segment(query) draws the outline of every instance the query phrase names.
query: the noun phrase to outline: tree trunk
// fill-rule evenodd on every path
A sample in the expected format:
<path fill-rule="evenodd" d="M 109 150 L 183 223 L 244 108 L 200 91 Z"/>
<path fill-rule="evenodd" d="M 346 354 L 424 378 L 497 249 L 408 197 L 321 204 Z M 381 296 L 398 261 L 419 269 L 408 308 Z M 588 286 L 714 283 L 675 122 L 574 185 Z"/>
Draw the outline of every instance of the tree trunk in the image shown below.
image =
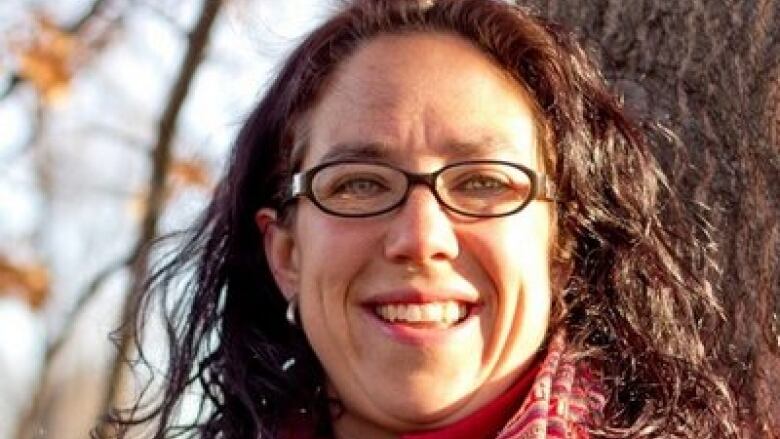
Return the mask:
<path fill-rule="evenodd" d="M 751 425 L 755 437 L 770 437 L 780 430 L 780 332 L 780 237 L 779 215 L 780 180 L 780 2 L 773 0 L 734 0 L 728 1 L 674 0 L 530 0 L 539 12 L 583 34 L 605 68 L 605 74 L 624 95 L 629 108 L 644 117 L 649 117 L 671 128 L 685 142 L 684 157 L 671 150 L 655 151 L 680 194 L 692 203 L 708 205 L 718 247 L 718 260 L 723 273 L 715 284 L 729 319 L 717 337 L 721 349 L 720 360 L 740 398 L 746 422 Z"/>

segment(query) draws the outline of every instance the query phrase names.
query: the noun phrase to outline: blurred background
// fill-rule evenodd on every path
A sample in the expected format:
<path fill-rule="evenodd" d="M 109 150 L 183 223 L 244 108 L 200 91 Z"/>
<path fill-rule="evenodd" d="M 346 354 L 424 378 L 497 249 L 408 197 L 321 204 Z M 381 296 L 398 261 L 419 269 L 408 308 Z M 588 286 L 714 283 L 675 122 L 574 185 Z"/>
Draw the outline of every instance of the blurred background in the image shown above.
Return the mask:
<path fill-rule="evenodd" d="M 193 0 L 1 0 L 0 5 L 0 377 L 0 439 L 14 438 L 20 426 L 27 437 L 86 438 L 106 402 L 111 381 L 116 352 L 107 335 L 118 326 L 136 270 L 132 267 L 139 248 L 154 236 L 187 227 L 204 206 L 222 169 L 234 135 L 262 91 L 280 57 L 327 11 L 328 2 L 306 1 L 238 0 L 221 2 Z"/>
<path fill-rule="evenodd" d="M 285 53 L 334 8 L 334 1 L 318 0 L 0 0 L 0 435 L 0 439 L 86 438 L 107 406 L 136 391 L 136 382 L 117 365 L 117 348 L 108 338 L 124 316 L 129 291 L 146 270 L 138 251 L 153 238 L 188 226 L 203 208 L 223 168 L 233 138 Z M 716 2 L 529 0 L 526 4 L 578 31 L 604 65 L 606 75 L 637 117 L 664 123 L 680 135 L 684 144 L 675 151 L 655 151 L 671 175 L 671 182 L 693 206 L 703 206 L 715 228 L 722 271 L 714 281 L 728 317 L 721 334 L 712 334 L 721 364 L 740 396 L 747 427 L 757 437 L 774 437 L 780 426 L 780 298 L 778 202 L 780 195 L 780 9 L 776 0 L 739 0 Z M 121 351 L 130 343 L 120 332 L 115 339 Z"/>

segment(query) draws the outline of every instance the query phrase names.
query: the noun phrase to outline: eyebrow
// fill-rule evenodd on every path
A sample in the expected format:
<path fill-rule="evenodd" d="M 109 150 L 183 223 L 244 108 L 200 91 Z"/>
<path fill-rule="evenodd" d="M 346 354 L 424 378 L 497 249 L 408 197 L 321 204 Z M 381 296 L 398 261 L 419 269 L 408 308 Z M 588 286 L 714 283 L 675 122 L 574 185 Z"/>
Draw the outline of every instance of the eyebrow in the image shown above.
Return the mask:
<path fill-rule="evenodd" d="M 332 145 L 326 153 L 320 158 L 320 163 L 325 163 L 343 160 L 382 160 L 399 161 L 401 157 L 398 151 L 387 144 L 379 142 L 355 142 L 351 143 L 341 143 Z M 509 151 L 515 151 L 508 142 L 502 141 L 493 137 L 484 137 L 477 141 L 456 141 L 446 142 L 437 152 L 446 157 L 454 157 L 466 159 L 483 158 L 492 154 Z"/>
<path fill-rule="evenodd" d="M 392 153 L 388 145 L 382 143 L 374 142 L 362 143 L 357 142 L 353 143 L 342 143 L 331 146 L 326 154 L 321 157 L 320 162 L 325 163 L 343 160 L 374 160 L 385 159 L 392 155 Z"/>
<path fill-rule="evenodd" d="M 470 158 L 479 158 L 487 155 L 505 152 L 513 152 L 517 150 L 509 142 L 490 136 L 485 136 L 475 141 L 457 142 L 447 142 L 445 154 L 461 157 Z"/>

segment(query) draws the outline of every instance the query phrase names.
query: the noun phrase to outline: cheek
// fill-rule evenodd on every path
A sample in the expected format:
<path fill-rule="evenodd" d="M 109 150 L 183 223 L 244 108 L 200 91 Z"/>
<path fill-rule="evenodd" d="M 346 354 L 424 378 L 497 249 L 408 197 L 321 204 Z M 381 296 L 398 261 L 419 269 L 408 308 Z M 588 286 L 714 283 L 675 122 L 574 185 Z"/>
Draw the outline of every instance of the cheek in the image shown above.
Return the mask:
<path fill-rule="evenodd" d="M 370 260 L 373 246 L 366 244 L 375 240 L 371 233 L 364 228 L 356 227 L 343 219 L 333 217 L 316 212 L 309 214 L 310 206 L 301 206 L 300 213 L 296 227 L 297 247 L 300 264 L 301 283 L 305 283 L 326 281 L 330 282 L 337 281 L 344 282 Z"/>
<path fill-rule="evenodd" d="M 310 342 L 324 364 L 344 362 L 342 355 L 346 347 L 350 346 L 347 313 L 351 291 L 357 279 L 371 257 L 369 246 L 360 243 L 371 238 L 354 227 L 348 227 L 348 221 L 309 211 L 314 207 L 301 205 L 296 220 L 297 255 L 299 262 L 299 306 L 304 329 Z"/>
<path fill-rule="evenodd" d="M 486 229 L 472 235 L 471 247 L 476 261 L 490 283 L 488 287 L 494 293 L 488 298 L 489 314 L 494 317 L 485 325 L 494 327 L 498 332 L 512 338 L 517 337 L 521 340 L 536 340 L 546 332 L 551 296 L 549 256 L 550 231 L 547 211 L 532 205 L 521 214 L 504 218 L 500 221 L 490 222 L 478 225 Z"/>
<path fill-rule="evenodd" d="M 474 256 L 499 293 L 506 294 L 531 289 L 544 288 L 549 282 L 549 254 L 550 232 L 549 223 L 541 220 L 547 218 L 543 210 L 531 208 L 519 215 L 507 217 L 499 221 L 478 224 L 471 234 L 471 246 Z"/>
<path fill-rule="evenodd" d="M 485 293 L 485 309 L 481 323 L 484 340 L 483 364 L 490 370 L 493 377 L 501 377 L 513 374 L 532 358 L 547 334 L 551 297 L 549 269 L 549 241 L 550 235 L 548 210 L 532 205 L 520 214 L 483 222 L 476 222 L 468 226 L 461 235 L 463 248 L 470 257 L 463 265 L 478 271 L 470 272 L 470 279 L 479 281 L 478 288 Z"/>
<path fill-rule="evenodd" d="M 297 248 L 299 263 L 299 288 L 301 312 L 304 319 L 314 331 L 329 327 L 341 327 L 346 324 L 346 310 L 352 298 L 352 291 L 366 269 L 377 256 L 377 238 L 371 230 L 365 227 L 357 227 L 349 221 L 310 211 L 315 207 L 303 205 L 300 210 L 296 225 Z M 342 327 L 337 333 L 345 335 Z"/>
<path fill-rule="evenodd" d="M 518 224 L 510 231 L 508 242 L 512 242 L 511 247 L 508 251 L 512 253 L 512 266 L 504 269 L 515 271 L 519 277 L 518 281 L 520 286 L 517 308 L 515 312 L 516 324 L 525 337 L 529 337 L 526 341 L 540 342 L 546 332 L 552 298 L 551 290 L 550 261 L 551 225 L 549 211 L 546 205 L 537 203 L 529 207 L 526 215 L 520 215 L 517 219 Z"/>

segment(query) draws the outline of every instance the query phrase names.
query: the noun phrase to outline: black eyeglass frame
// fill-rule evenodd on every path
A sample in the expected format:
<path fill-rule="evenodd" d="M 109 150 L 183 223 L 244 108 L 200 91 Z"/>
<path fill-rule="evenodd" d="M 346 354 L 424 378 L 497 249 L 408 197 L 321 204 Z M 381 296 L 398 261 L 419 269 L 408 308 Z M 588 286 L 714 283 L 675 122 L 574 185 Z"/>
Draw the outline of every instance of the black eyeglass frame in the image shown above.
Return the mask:
<path fill-rule="evenodd" d="M 292 176 L 291 183 L 284 204 L 291 202 L 302 196 L 307 198 L 322 211 L 333 216 L 349 218 L 360 218 L 377 216 L 392 211 L 405 203 L 413 186 L 420 184 L 427 186 L 439 204 L 449 210 L 464 216 L 476 218 L 494 218 L 512 215 L 522 210 L 533 200 L 550 201 L 555 201 L 556 191 L 555 184 L 546 174 L 535 171 L 521 164 L 499 160 L 472 160 L 450 163 L 431 173 L 418 173 L 410 172 L 387 163 L 368 160 L 338 160 L 320 164 L 307 170 L 296 173 Z M 506 165 L 519 170 L 528 176 L 531 185 L 529 197 L 518 207 L 508 212 L 497 214 L 476 214 L 460 210 L 450 205 L 442 199 L 436 188 L 436 180 L 440 174 L 451 168 L 469 164 L 491 164 Z M 397 202 L 388 207 L 376 212 L 348 214 L 334 211 L 319 202 L 313 192 L 312 185 L 315 175 L 321 170 L 336 165 L 349 163 L 358 164 L 367 164 L 383 166 L 401 173 L 406 177 L 407 184 L 405 192 Z"/>

